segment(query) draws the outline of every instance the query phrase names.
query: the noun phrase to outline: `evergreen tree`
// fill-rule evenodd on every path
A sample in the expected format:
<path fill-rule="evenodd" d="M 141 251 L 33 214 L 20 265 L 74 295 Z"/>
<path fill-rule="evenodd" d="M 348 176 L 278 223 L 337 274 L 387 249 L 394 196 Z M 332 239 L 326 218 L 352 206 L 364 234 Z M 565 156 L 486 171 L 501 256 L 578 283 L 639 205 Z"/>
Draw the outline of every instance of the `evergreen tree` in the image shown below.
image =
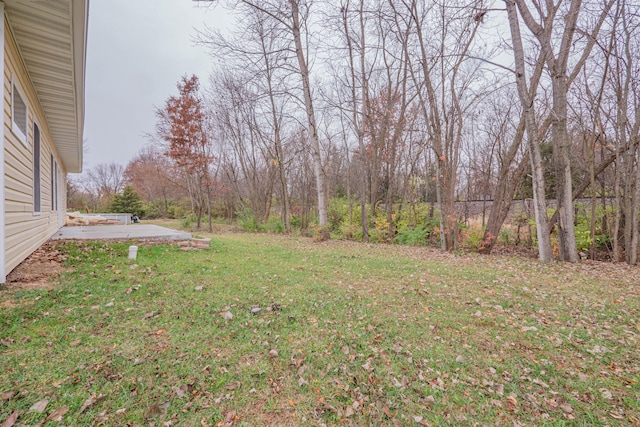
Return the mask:
<path fill-rule="evenodd" d="M 122 192 L 114 196 L 111 207 L 111 212 L 118 213 L 130 213 L 139 217 L 142 217 L 144 213 L 143 204 L 141 198 L 131 186 L 127 185 Z"/>

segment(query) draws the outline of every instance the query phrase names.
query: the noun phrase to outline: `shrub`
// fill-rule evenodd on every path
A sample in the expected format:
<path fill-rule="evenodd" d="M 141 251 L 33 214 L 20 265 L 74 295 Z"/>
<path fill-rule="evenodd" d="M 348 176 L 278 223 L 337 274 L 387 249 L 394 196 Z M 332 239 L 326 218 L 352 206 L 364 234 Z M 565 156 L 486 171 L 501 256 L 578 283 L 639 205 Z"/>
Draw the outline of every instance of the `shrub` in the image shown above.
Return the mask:
<path fill-rule="evenodd" d="M 515 234 L 513 231 L 506 229 L 501 229 L 499 233 L 499 235 L 498 240 L 502 243 L 507 245 L 511 243 L 511 241 L 515 239 Z"/>
<path fill-rule="evenodd" d="M 426 245 L 429 235 L 431 231 L 429 228 L 423 226 L 421 227 L 405 227 L 399 230 L 395 237 L 394 242 L 398 244 L 416 246 L 421 246 Z"/>
<path fill-rule="evenodd" d="M 279 234 L 284 233 L 286 228 L 284 222 L 280 220 L 272 220 L 270 219 L 266 226 L 267 230 L 271 233 L 275 233 Z"/>
<path fill-rule="evenodd" d="M 187 214 L 187 210 L 180 206 L 172 203 L 167 208 L 167 214 L 169 218 L 173 219 L 182 218 Z"/>
<path fill-rule="evenodd" d="M 468 248 L 476 252 L 483 245 L 484 229 L 477 227 L 468 227 L 462 228 L 461 226 L 461 246 Z"/>
<path fill-rule="evenodd" d="M 186 230 L 190 230 L 192 227 L 193 222 L 195 221 L 195 217 L 191 214 L 190 214 L 180 220 L 181 227 Z"/>
<path fill-rule="evenodd" d="M 580 222 L 576 224 L 574 229 L 577 249 L 580 251 L 588 251 L 591 245 L 592 241 L 590 233 L 590 226 L 584 222 Z"/>
<path fill-rule="evenodd" d="M 292 228 L 300 228 L 301 224 L 301 218 L 293 215 L 291 215 L 290 218 L 290 224 Z"/>
<path fill-rule="evenodd" d="M 329 202 L 328 208 L 327 210 L 328 224 L 331 231 L 339 231 L 342 224 L 348 220 L 349 214 L 349 201 L 345 198 L 332 198 Z"/>
<path fill-rule="evenodd" d="M 343 223 L 340 228 L 338 232 L 340 236 L 344 238 L 349 239 L 362 240 L 362 226 L 355 224 Z"/>
<path fill-rule="evenodd" d="M 249 207 L 243 206 L 242 209 L 236 212 L 237 217 L 240 225 L 242 229 L 248 232 L 256 232 L 263 231 L 264 227 L 257 219 L 254 213 Z"/>

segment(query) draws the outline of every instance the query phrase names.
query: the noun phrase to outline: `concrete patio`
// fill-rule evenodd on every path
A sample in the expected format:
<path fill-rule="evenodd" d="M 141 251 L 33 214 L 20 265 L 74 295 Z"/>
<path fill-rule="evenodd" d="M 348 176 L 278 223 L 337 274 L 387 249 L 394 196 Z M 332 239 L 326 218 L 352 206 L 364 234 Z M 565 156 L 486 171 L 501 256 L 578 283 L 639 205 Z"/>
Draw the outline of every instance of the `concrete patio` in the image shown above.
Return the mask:
<path fill-rule="evenodd" d="M 124 239 L 155 239 L 178 240 L 189 240 L 193 237 L 188 233 L 151 224 L 133 224 L 129 225 L 104 225 L 82 226 L 67 226 L 63 227 L 50 238 L 53 240 L 76 239 L 89 240 Z"/>

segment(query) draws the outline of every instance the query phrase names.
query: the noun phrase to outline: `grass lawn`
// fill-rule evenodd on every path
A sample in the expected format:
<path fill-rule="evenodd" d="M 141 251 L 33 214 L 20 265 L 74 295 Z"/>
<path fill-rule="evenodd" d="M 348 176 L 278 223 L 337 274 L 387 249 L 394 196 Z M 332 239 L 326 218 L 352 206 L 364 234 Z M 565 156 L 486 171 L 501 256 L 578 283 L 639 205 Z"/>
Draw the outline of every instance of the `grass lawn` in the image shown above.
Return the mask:
<path fill-rule="evenodd" d="M 381 425 L 640 426 L 640 268 L 588 262 L 577 265 L 543 264 L 527 259 L 443 254 L 435 250 L 341 242 L 314 243 L 311 239 L 269 235 L 227 234 L 213 235 L 210 250 L 186 251 L 171 245 L 140 246 L 136 263 L 127 260 L 127 243 L 58 243 L 68 269 L 51 289 L 10 287 L 0 290 L 0 424 L 17 416 L 15 425 L 196 426 Z"/>

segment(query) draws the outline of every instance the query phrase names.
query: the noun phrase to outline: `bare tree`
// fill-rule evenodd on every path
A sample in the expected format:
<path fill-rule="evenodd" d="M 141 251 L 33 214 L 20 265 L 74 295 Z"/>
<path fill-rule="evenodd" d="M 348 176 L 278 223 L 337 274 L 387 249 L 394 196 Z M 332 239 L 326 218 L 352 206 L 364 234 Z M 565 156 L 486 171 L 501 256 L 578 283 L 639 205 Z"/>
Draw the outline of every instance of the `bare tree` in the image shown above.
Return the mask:
<path fill-rule="evenodd" d="M 543 164 L 539 146 L 539 137 L 534 104 L 532 94 L 527 86 L 524 51 L 515 4 L 509 0 L 505 0 L 508 14 L 514 53 L 516 83 L 524 118 L 524 130 L 526 130 L 532 174 L 534 198 L 534 207 L 538 245 L 539 259 L 546 262 L 551 261 L 553 256 L 548 228 L 548 219 L 546 211 L 546 200 L 544 188 Z M 532 91 L 534 95 L 536 88 L 534 85 Z"/>
<path fill-rule="evenodd" d="M 211 30 L 200 33 L 200 42 L 210 49 L 212 57 L 224 56 L 228 63 L 244 64 L 242 76 L 245 85 L 250 85 L 255 92 L 251 102 L 255 103 L 256 114 L 251 116 L 252 124 L 243 119 L 244 125 L 251 126 L 251 131 L 263 142 L 267 162 L 271 162 L 278 176 L 282 216 L 286 231 L 290 233 L 290 205 L 286 161 L 283 146 L 284 134 L 291 118 L 286 110 L 286 105 L 293 101 L 285 82 L 290 73 L 287 58 L 291 43 L 280 36 L 282 29 L 280 23 L 264 15 L 260 10 L 248 9 L 242 24 L 242 30 L 231 36 L 223 36 L 220 32 Z M 220 88 L 211 94 L 211 98 L 219 96 Z M 267 210 L 265 220 L 269 213 Z"/>
<path fill-rule="evenodd" d="M 170 205 L 178 201 L 183 191 L 187 191 L 187 185 L 179 180 L 180 175 L 175 164 L 155 146 L 150 144 L 142 148 L 139 152 L 127 165 L 124 174 L 127 183 L 132 186 L 145 202 L 153 205 L 154 209 L 146 212 L 146 216 L 155 214 L 164 217 L 170 217 Z"/>
<path fill-rule="evenodd" d="M 427 125 L 431 146 L 436 158 L 436 191 L 440 213 L 441 249 L 452 250 L 457 246 L 457 217 L 454 204 L 461 150 L 460 150 L 464 128 L 463 119 L 476 97 L 470 92 L 471 73 L 465 76 L 466 71 L 462 66 L 469 52 L 482 20 L 477 17 L 477 11 L 482 9 L 482 1 L 460 1 L 453 7 L 448 7 L 443 4 L 428 4 L 415 0 L 403 0 L 399 6 L 392 1 L 388 1 L 395 13 L 399 27 L 411 28 L 410 34 L 414 35 L 413 43 L 406 46 L 409 51 L 407 58 L 411 61 L 410 74 L 416 88 L 424 120 Z M 436 40 L 428 40 L 426 32 L 428 28 L 438 28 L 430 33 Z"/>
<path fill-rule="evenodd" d="M 276 161 L 264 134 L 260 129 L 262 123 L 259 119 L 258 101 L 261 96 L 250 83 L 250 77 L 238 72 L 222 72 L 212 77 L 210 90 L 215 96 L 209 96 L 209 107 L 213 115 L 218 139 L 223 142 L 219 154 L 224 165 L 223 174 L 233 192 L 243 205 L 252 211 L 246 213 L 254 216 L 256 222 L 265 222 L 269 216 L 276 176 Z"/>
<path fill-rule="evenodd" d="M 556 189 L 559 215 L 558 230 L 559 256 L 562 261 L 577 262 L 578 256 L 575 238 L 570 153 L 571 145 L 567 128 L 567 97 L 570 79 L 567 71 L 577 26 L 582 0 L 571 0 L 560 21 L 557 16 L 560 9 L 566 1 L 558 0 L 555 4 L 551 1 L 535 6 L 539 19 L 535 18 L 524 0 L 514 0 L 522 19 L 537 40 L 551 79 L 553 100 L 552 105 L 552 128 L 554 160 L 556 177 Z M 580 70 L 589 55 L 599 31 L 609 11 L 615 0 L 609 0 L 604 6 L 590 34 L 590 40 L 586 44 L 574 68 Z M 506 0 L 512 29 L 517 18 L 514 5 L 511 0 Z M 558 30 L 561 21 L 565 27 L 561 30 L 560 43 L 555 43 L 557 51 L 554 47 L 554 32 Z"/>
<path fill-rule="evenodd" d="M 125 184 L 124 170 L 124 166 L 113 162 L 111 163 L 101 163 L 88 170 L 84 178 L 84 186 L 87 192 L 95 194 L 97 202 L 96 208 L 102 210 L 108 210 L 113 197 L 123 189 Z"/>
<path fill-rule="evenodd" d="M 285 37 L 293 43 L 293 53 L 297 63 L 294 69 L 300 77 L 303 102 L 305 107 L 310 156 L 313 160 L 314 173 L 316 181 L 316 189 L 318 209 L 318 221 L 323 238 L 328 238 L 327 221 L 327 205 L 328 201 L 325 182 L 325 173 L 322 166 L 322 156 L 315 110 L 312 94 L 308 57 L 304 36 L 307 30 L 307 20 L 312 1 L 296 0 L 289 0 L 285 2 L 274 0 L 257 2 L 249 0 L 232 0 L 231 3 L 236 6 L 242 6 L 242 11 L 250 10 L 262 14 L 263 18 L 274 20 L 281 25 L 280 37 Z"/>

